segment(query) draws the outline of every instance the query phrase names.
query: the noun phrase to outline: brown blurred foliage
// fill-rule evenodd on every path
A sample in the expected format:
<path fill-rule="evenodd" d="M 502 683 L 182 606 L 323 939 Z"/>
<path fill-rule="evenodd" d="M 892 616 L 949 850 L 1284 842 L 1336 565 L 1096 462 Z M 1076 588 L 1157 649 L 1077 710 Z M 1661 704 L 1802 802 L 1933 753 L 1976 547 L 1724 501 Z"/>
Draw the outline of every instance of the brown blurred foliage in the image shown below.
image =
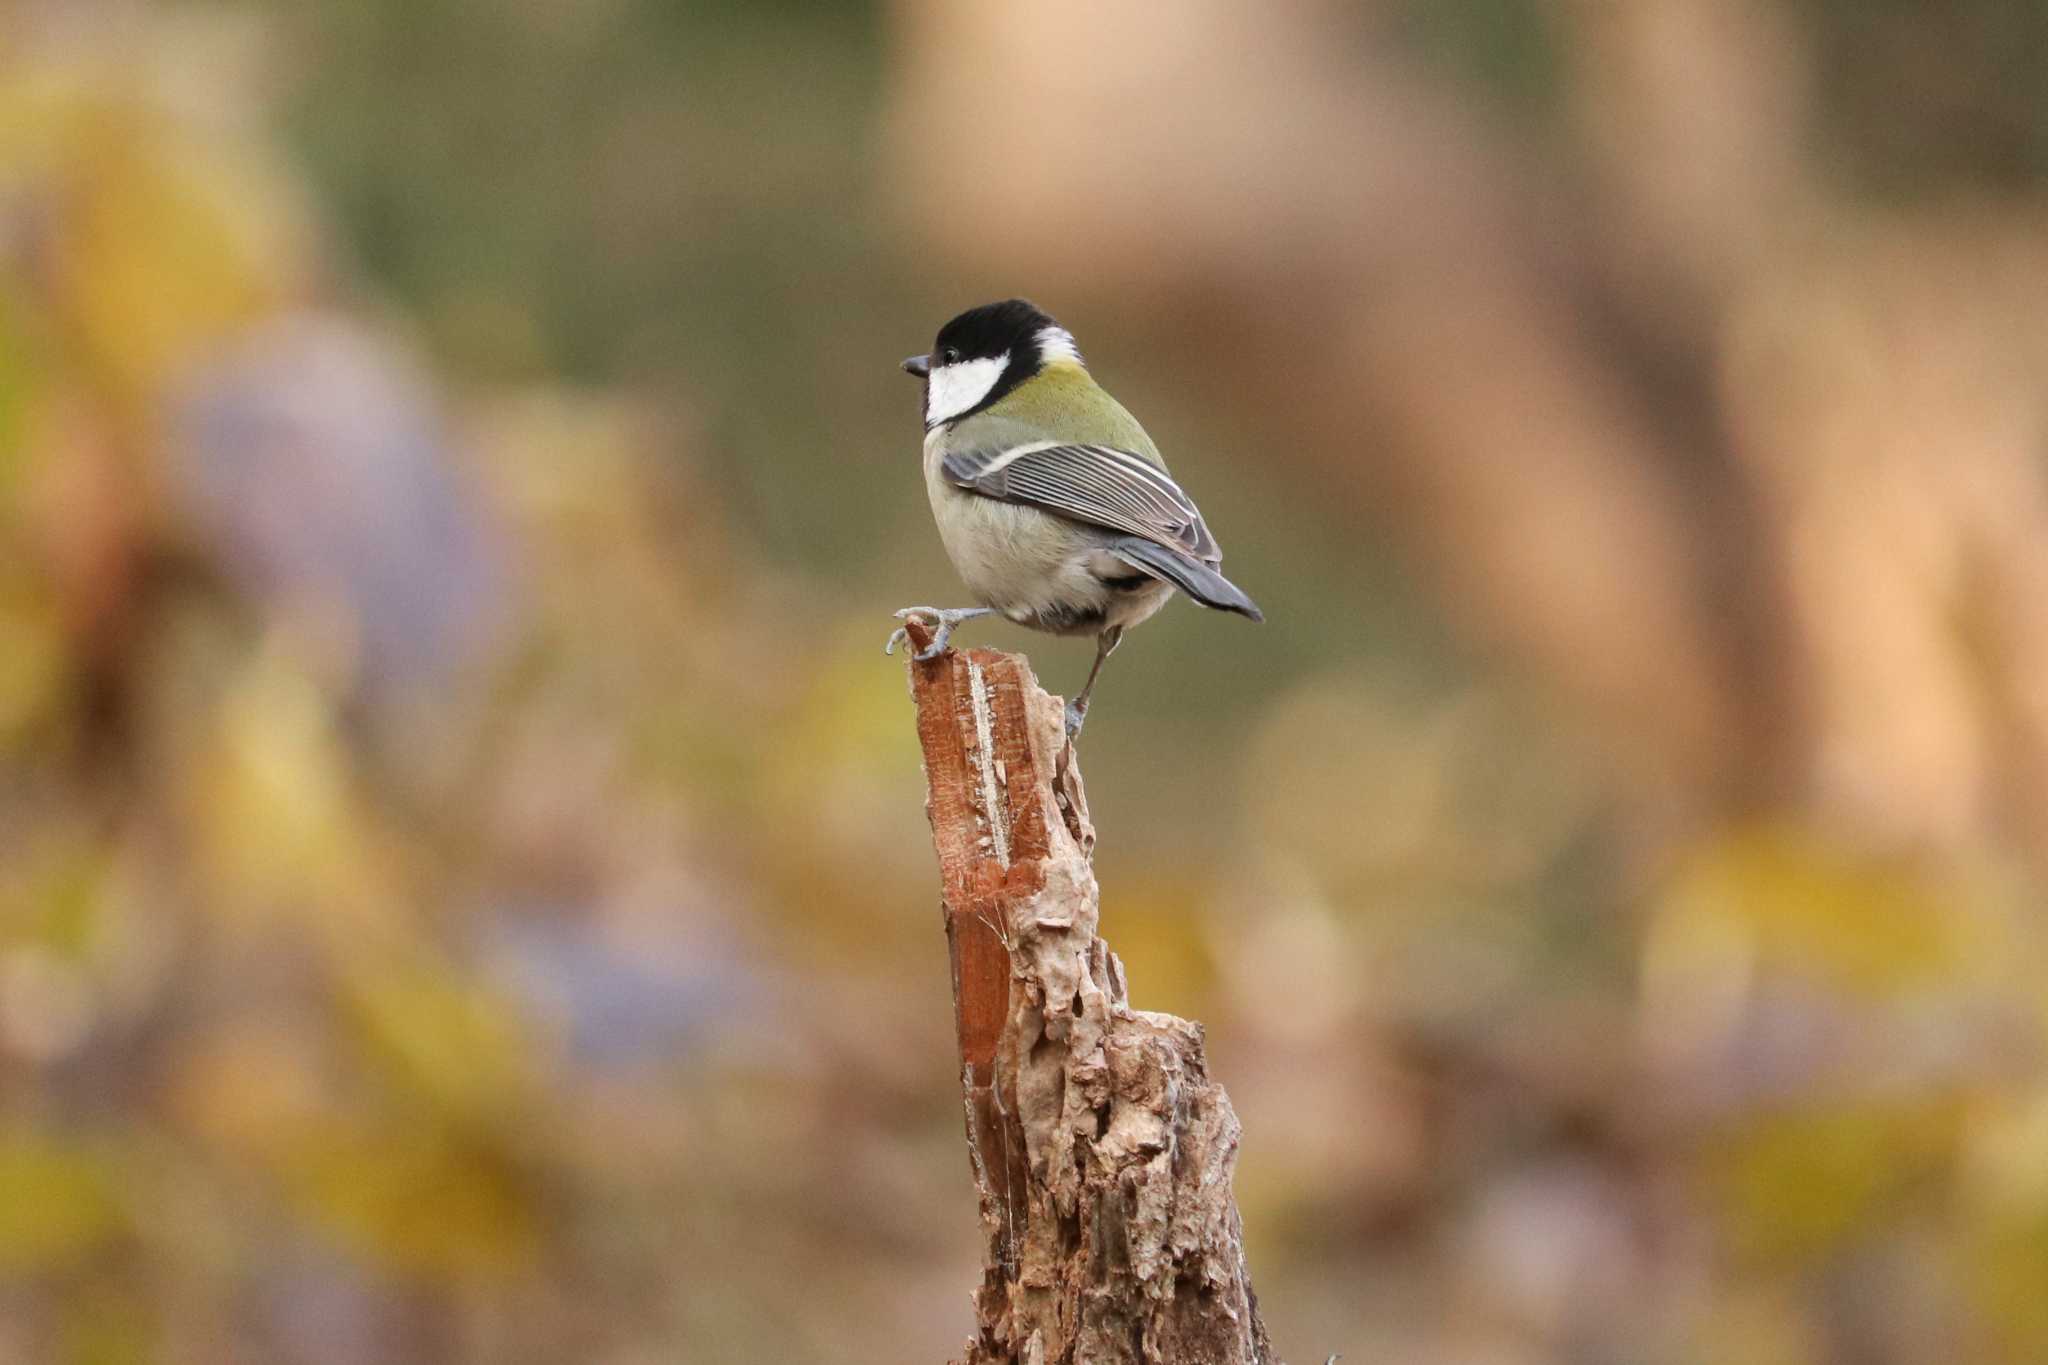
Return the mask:
<path fill-rule="evenodd" d="M 1239 1191 L 1265 1314 L 1286 1356 L 1466 1363 L 2035 1361 L 2048 1355 L 2048 199 L 2048 18 L 2020 2 L 1384 0 L 1383 4 L 673 7 L 383 0 L 290 7 L 30 0 L 0 11 L 0 1361 L 941 1360 L 966 1330 L 975 1251 L 930 858 L 903 679 L 876 651 L 892 608 L 953 593 L 917 488 L 912 396 L 891 366 L 961 305 L 1024 291 L 1057 313 L 1170 452 L 1273 621 L 1262 631 L 1177 608 L 1116 658 L 1087 738 L 1106 914 L 1139 1003 L 1199 1016 L 1246 1127 Z M 1056 687 L 1079 678 L 1086 651 L 995 631 Z"/>

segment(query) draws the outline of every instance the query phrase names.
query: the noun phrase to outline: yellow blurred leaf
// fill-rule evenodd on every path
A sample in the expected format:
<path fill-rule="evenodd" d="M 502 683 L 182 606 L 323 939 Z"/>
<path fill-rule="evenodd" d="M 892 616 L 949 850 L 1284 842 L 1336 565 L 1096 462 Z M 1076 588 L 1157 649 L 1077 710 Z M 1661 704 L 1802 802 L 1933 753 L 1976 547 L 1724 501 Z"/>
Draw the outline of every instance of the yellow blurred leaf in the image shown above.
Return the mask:
<path fill-rule="evenodd" d="M 231 159 L 221 145 L 201 146 L 173 134 L 166 123 L 140 102 L 113 96 L 76 107 L 66 128 L 70 164 L 91 168 L 71 186 L 63 232 L 58 235 L 54 277 L 61 309 L 102 379 L 121 395 L 147 401 L 192 358 L 240 323 L 253 320 L 280 292 L 276 273 L 279 201 L 273 188 Z"/>
<path fill-rule="evenodd" d="M 527 1093 L 526 1038 L 511 1007 L 490 993 L 455 977 L 412 967 L 355 981 L 348 992 L 354 1021 L 369 1058 L 388 1076 L 447 1115 L 486 1119 L 520 1103 Z"/>
<path fill-rule="evenodd" d="M 0 1132 L 0 1271 L 22 1273 L 57 1271 L 96 1250 L 117 1234 L 123 1222 L 112 1171 L 97 1154 L 39 1132 Z"/>
<path fill-rule="evenodd" d="M 217 749 L 194 768 L 191 796 L 202 864 L 220 895 L 211 904 L 258 917 L 297 909 L 314 930 L 351 954 L 367 949 L 363 931 L 372 924 L 390 923 L 404 905 L 386 842 L 356 790 L 352 758 L 330 700 L 280 646 L 259 653 L 219 704 Z"/>
<path fill-rule="evenodd" d="M 1947 1162 L 1954 1150 L 1963 1112 L 1959 1103 L 1932 1101 L 1918 1105 L 1843 1105 L 1763 1116 L 1745 1123 L 1710 1145 L 1705 1160 L 1706 1187 L 1734 1246 L 1764 1260 L 1802 1260 L 1823 1255 L 1845 1241 L 1869 1221 L 1882 1216 L 1911 1187 Z"/>
<path fill-rule="evenodd" d="M 27 412 L 34 381 L 22 321 L 23 307 L 7 279 L 0 277 L 0 535 L 9 528 L 9 515 L 19 496 L 27 450 Z"/>
<path fill-rule="evenodd" d="M 511 1271 L 533 1259 L 539 1239 L 535 1216 L 515 1171 L 495 1152 L 459 1143 L 432 1124 L 406 1124 L 375 1131 L 330 1132 L 300 1143 L 287 1156 L 286 1176 L 299 1203 L 322 1227 L 356 1250 L 395 1270 L 451 1276 Z"/>
<path fill-rule="evenodd" d="M 74 831 L 54 841 L 32 862 L 32 873 L 25 887 L 32 907 L 32 920 L 39 942 L 71 958 L 80 959 L 88 956 L 101 929 L 110 869 L 105 850 L 90 842 L 82 832 Z"/>
<path fill-rule="evenodd" d="M 2038 1216 L 1994 1221 L 1991 1227 L 1979 1229 L 1969 1262 L 1972 1273 L 1968 1281 L 1970 1293 L 2006 1350 L 2001 1359 L 2032 1362 L 2048 1358 L 2048 1217 Z"/>
<path fill-rule="evenodd" d="M 68 654 L 54 598 L 0 590 L 0 746 L 9 746 L 51 714 L 61 698 L 63 687 L 68 678 Z"/>
<path fill-rule="evenodd" d="M 1909 863 L 1858 854 L 1803 830 L 1767 825 L 1743 830 L 1712 843 L 1685 865 L 1661 906 L 1655 934 L 1668 943 L 1728 944 L 1731 934 L 1746 942 L 1758 967 L 1805 972 L 1845 990 L 1880 996 L 1946 979 L 1971 963 L 1978 925 L 1962 900 Z"/>

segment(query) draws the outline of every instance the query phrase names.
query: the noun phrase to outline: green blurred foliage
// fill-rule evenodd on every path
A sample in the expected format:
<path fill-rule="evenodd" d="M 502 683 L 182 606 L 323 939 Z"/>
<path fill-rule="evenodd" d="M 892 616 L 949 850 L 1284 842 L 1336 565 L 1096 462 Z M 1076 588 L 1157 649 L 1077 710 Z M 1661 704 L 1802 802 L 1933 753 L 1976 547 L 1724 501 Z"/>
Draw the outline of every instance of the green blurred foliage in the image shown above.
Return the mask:
<path fill-rule="evenodd" d="M 940 1360 L 965 1333 L 976 1251 L 919 770 L 901 672 L 877 650 L 894 606 L 953 593 L 916 481 L 914 393 L 892 367 L 955 308 L 988 295 L 1038 293 L 1171 452 L 1273 620 L 1262 632 L 1176 607 L 1115 660 L 1085 747 L 1108 928 L 1141 1005 L 1200 1017 L 1247 1129 L 1238 1184 L 1262 1304 L 1286 1354 L 1437 1362 L 2024 1362 L 2048 1356 L 2048 740 L 2043 415 L 2040 20 L 2028 5 L 1402 3 L 1360 8 L 1188 6 L 1170 35 L 1115 7 L 707 6 L 384 0 L 285 7 L 40 1 L 0 11 L 0 1361 Z M 1056 691 L 1078 680 L 1087 651 L 993 627 Z"/>

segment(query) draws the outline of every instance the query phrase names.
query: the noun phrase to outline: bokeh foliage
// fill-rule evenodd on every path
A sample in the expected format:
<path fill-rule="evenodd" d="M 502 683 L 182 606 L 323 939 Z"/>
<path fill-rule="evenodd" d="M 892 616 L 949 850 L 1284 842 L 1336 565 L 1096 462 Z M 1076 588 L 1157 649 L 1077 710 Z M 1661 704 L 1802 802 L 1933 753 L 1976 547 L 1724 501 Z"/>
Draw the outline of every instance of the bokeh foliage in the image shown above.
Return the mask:
<path fill-rule="evenodd" d="M 42 1 L 0 11 L 0 1361 L 940 1360 L 965 1330 L 975 1250 L 920 782 L 900 672 L 877 652 L 891 608 L 953 594 L 916 480 L 913 391 L 892 367 L 957 306 L 1014 291 L 1038 295 L 1171 452 L 1272 621 L 1264 630 L 1176 607 L 1117 655 L 1085 747 L 1109 935 L 1143 1004 L 1198 1016 L 1247 1127 L 1238 1183 L 1265 1313 L 1287 1355 L 1463 1362 L 2025 1362 L 2048 1357 L 2048 701 L 2048 305 L 2035 7 L 1680 0 L 1632 7 L 1479 0 L 1352 7 L 1093 6 L 332 3 L 283 7 Z M 1070 688 L 1087 651 L 990 628 Z"/>

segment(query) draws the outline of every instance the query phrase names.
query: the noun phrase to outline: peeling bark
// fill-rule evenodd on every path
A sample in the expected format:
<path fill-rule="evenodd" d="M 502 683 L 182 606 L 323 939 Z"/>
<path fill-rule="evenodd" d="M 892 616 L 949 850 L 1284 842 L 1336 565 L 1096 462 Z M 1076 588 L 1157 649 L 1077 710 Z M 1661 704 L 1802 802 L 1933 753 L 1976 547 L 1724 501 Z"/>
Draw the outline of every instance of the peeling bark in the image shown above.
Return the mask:
<path fill-rule="evenodd" d="M 976 649 L 910 665 L 949 940 L 970 1154 L 986 1240 L 983 1283 L 975 1296 L 978 1328 L 963 1365 L 1276 1365 L 1249 1280 L 1230 1183 L 1241 1130 L 1226 1095 L 1207 1074 L 1200 1025 L 1128 1006 L 1122 965 L 1097 933 L 1098 893 L 1090 862 L 1094 838 L 1078 769 L 1063 733 L 1063 703 L 1041 690 L 1023 657 Z M 913 625 L 915 647 L 929 639 Z"/>

